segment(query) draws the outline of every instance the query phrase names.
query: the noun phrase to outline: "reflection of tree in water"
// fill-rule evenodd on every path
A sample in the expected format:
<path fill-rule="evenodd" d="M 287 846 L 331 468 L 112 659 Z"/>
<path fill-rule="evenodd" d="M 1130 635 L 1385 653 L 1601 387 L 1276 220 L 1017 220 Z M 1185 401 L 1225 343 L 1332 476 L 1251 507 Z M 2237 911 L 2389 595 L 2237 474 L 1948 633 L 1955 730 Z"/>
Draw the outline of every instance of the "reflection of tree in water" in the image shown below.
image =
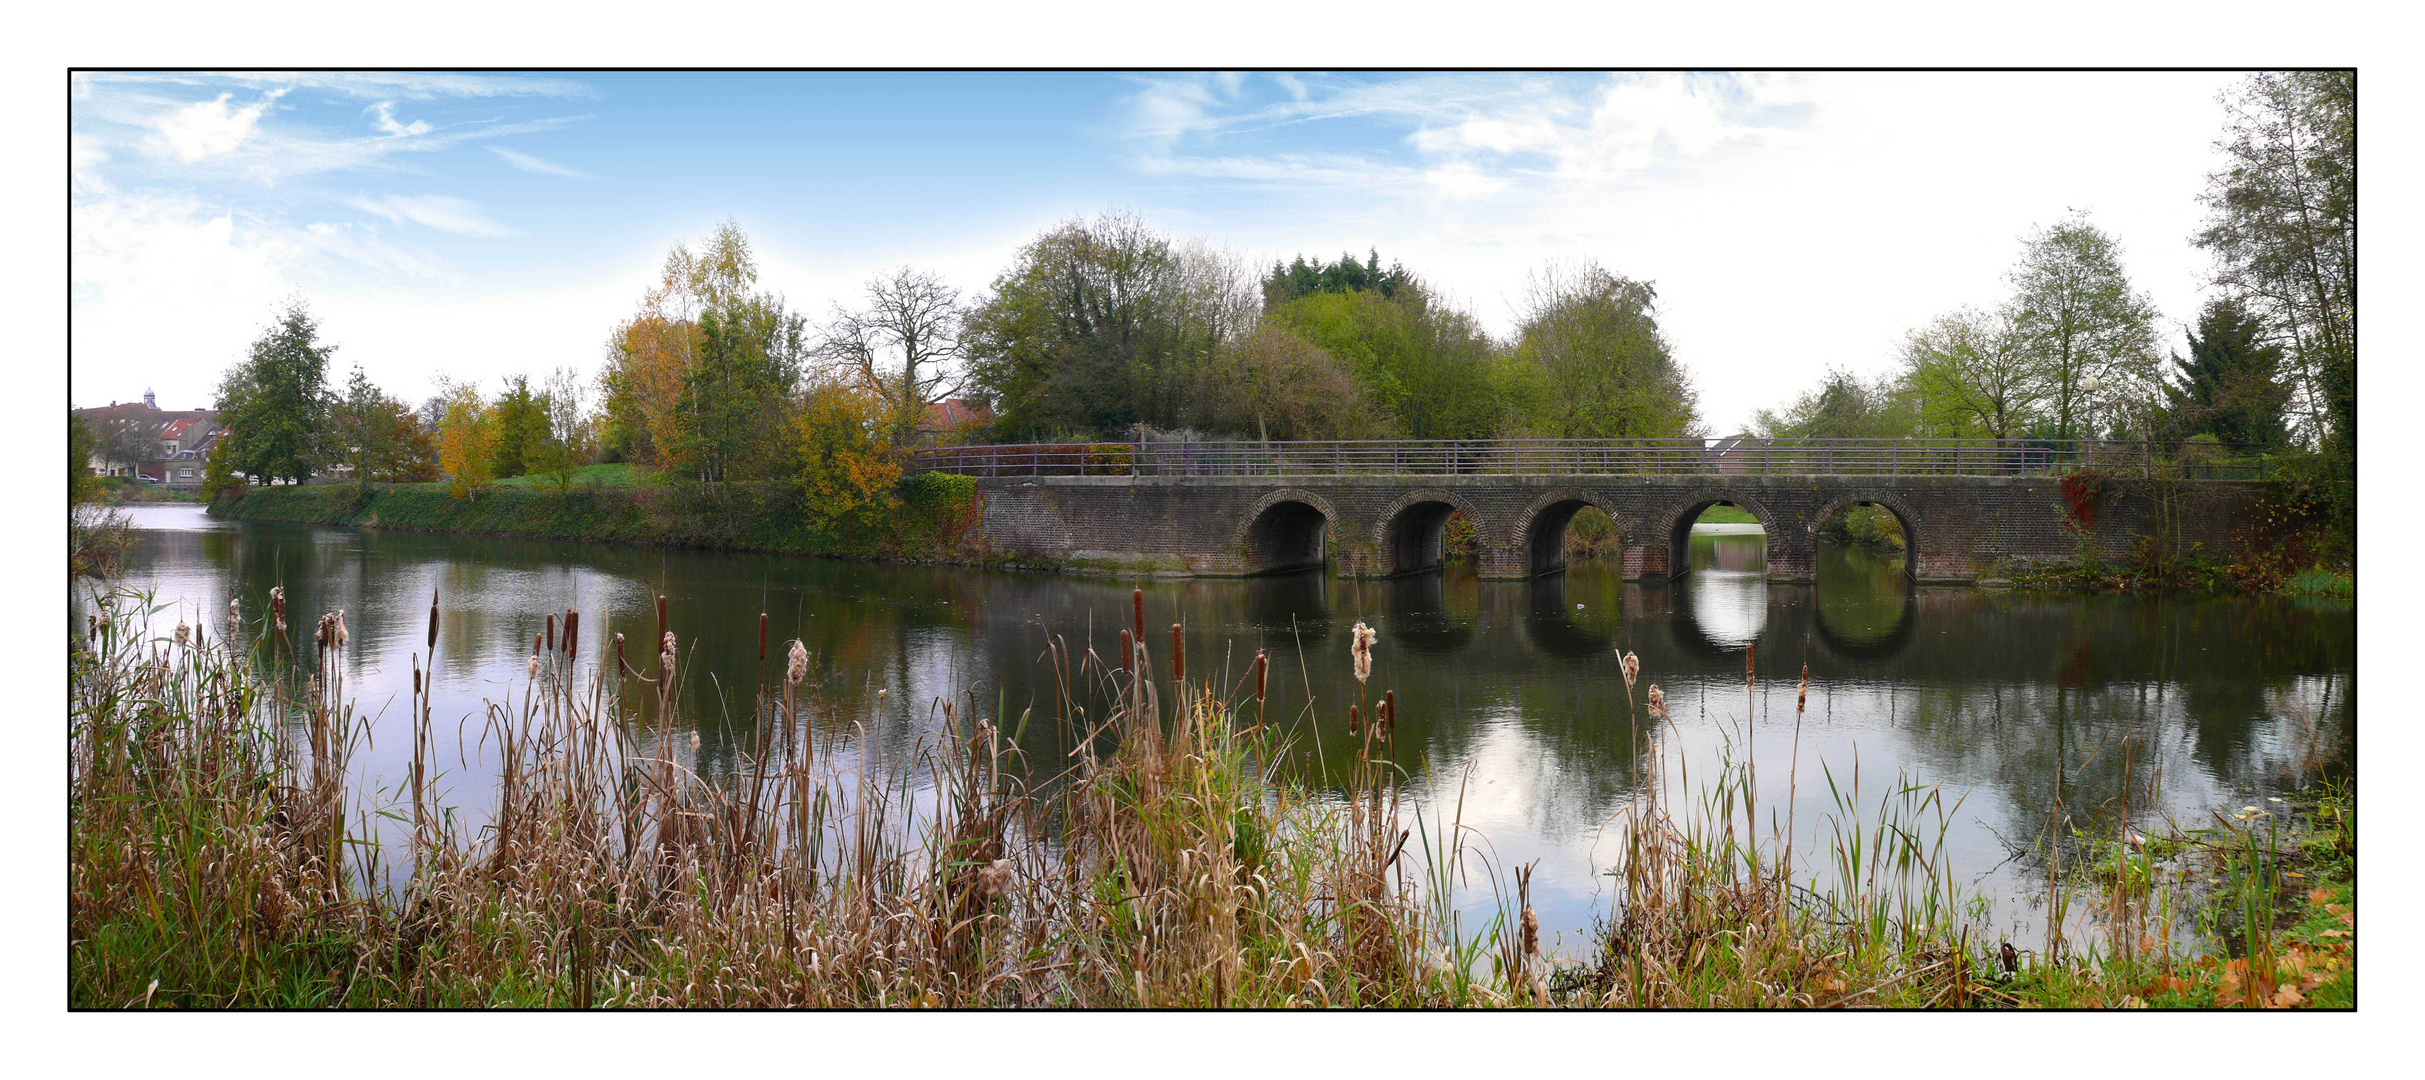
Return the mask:
<path fill-rule="evenodd" d="M 1833 657 L 1849 660 L 1875 660 L 1889 658 L 1909 644 L 1919 622 L 1915 591 L 1908 577 L 1902 573 L 1900 557 L 1881 557 L 1859 547 L 1823 545 L 1818 548 L 1816 576 L 1812 589 L 1815 629 Z"/>

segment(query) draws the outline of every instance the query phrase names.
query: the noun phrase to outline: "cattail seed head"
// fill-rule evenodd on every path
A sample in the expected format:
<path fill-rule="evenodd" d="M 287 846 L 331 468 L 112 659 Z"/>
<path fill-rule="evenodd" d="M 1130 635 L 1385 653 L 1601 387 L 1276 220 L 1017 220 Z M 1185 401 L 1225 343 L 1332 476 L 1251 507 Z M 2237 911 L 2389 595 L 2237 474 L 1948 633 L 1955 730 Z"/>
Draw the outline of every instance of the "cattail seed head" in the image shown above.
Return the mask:
<path fill-rule="evenodd" d="M 1648 710 L 1651 716 L 1662 719 L 1666 718 L 1665 697 L 1661 689 L 1655 683 L 1648 688 L 1647 696 Z"/>
<path fill-rule="evenodd" d="M 174 629 L 174 638 L 175 644 L 181 647 L 188 644 L 190 630 L 188 624 L 181 619 Z"/>
<path fill-rule="evenodd" d="M 786 678 L 789 684 L 796 686 L 804 680 L 807 672 L 809 655 L 802 641 L 795 639 L 789 648 Z"/>
<path fill-rule="evenodd" d="M 613 638 L 613 647 L 619 671 L 624 665 L 625 649 L 626 643 L 624 634 L 617 632 Z"/>
<path fill-rule="evenodd" d="M 660 594 L 655 598 L 656 614 L 656 629 L 659 636 L 663 635 L 667 632 L 669 623 L 669 601 L 665 595 Z"/>
<path fill-rule="evenodd" d="M 1797 714 L 1803 712 L 1806 706 L 1808 686 L 1808 666 L 1803 664 L 1800 679 L 1797 688 L 1797 697 L 1796 706 Z"/>
<path fill-rule="evenodd" d="M 765 659 L 767 633 L 768 623 L 768 615 L 762 611 L 759 619 L 757 646 L 757 659 L 761 661 Z"/>
<path fill-rule="evenodd" d="M 701 737 L 695 730 L 689 734 L 689 746 L 695 753 L 701 745 Z"/>
<path fill-rule="evenodd" d="M 1386 692 L 1376 712 L 1376 724 L 1380 733 L 1386 738 L 1394 728 L 1395 714 L 1394 706 L 1395 694 L 1394 689 Z"/>
<path fill-rule="evenodd" d="M 661 638 L 661 650 L 660 659 L 663 675 L 670 678 L 674 671 L 678 649 L 677 641 L 674 634 L 668 630 Z"/>
<path fill-rule="evenodd" d="M 534 659 L 543 652 L 543 639 L 540 634 L 534 633 L 532 656 Z"/>
<path fill-rule="evenodd" d="M 564 616 L 563 651 L 567 656 L 571 656 L 575 650 L 579 616 L 577 610 L 568 609 Z"/>
<path fill-rule="evenodd" d="M 334 613 L 335 621 L 335 638 L 337 646 L 342 649 L 347 646 L 349 639 L 349 634 L 346 626 L 344 609 L 339 609 Z"/>
<path fill-rule="evenodd" d="M 1183 634 L 1181 624 L 1175 623 L 1170 626 L 1170 634 L 1172 645 L 1172 663 L 1174 682 L 1185 683 L 1185 656 Z"/>
<path fill-rule="evenodd" d="M 1268 659 L 1264 651 L 1258 650 L 1254 663 L 1255 697 L 1258 702 L 1265 701 L 1268 669 Z"/>
<path fill-rule="evenodd" d="M 536 680 L 539 668 L 539 656 L 535 653 L 526 660 L 526 673 L 528 678 Z"/>
<path fill-rule="evenodd" d="M 1131 633 L 1128 629 L 1120 630 L 1121 651 L 1120 671 L 1127 672 L 1133 669 L 1133 652 L 1135 643 Z"/>
<path fill-rule="evenodd" d="M 439 595 L 437 591 L 433 590 L 427 633 L 426 647 L 433 651 L 433 664 L 434 662 L 434 649 L 438 638 L 439 628 Z"/>
<path fill-rule="evenodd" d="M 274 630 L 282 635 L 287 629 L 285 617 L 286 602 L 282 586 L 274 586 L 271 591 L 271 604 Z"/>
<path fill-rule="evenodd" d="M 555 641 L 556 615 L 551 612 L 546 616 L 545 623 L 544 639 L 546 651 L 555 651 Z"/>
<path fill-rule="evenodd" d="M 1378 633 L 1359 620 L 1353 627 L 1351 647 L 1355 676 L 1360 684 L 1367 682 L 1371 673 L 1372 660 L 1371 649 Z"/>
<path fill-rule="evenodd" d="M 1627 691 L 1631 692 L 1636 682 L 1639 672 L 1639 664 L 1638 655 L 1628 651 L 1621 659 L 1621 668 Z"/>
<path fill-rule="evenodd" d="M 229 609 L 227 619 L 227 632 L 223 637 L 232 640 L 241 636 L 241 599 L 232 597 L 229 602 Z"/>
<path fill-rule="evenodd" d="M 1350 705 L 1348 728 L 1348 735 L 1353 736 L 1361 734 L 1361 715 L 1359 706 Z"/>
<path fill-rule="evenodd" d="M 991 906 L 1007 896 L 1013 877 L 1013 865 L 1009 859 L 998 859 L 979 870 L 975 876 L 974 889 L 975 898 L 981 906 Z"/>
<path fill-rule="evenodd" d="M 1521 949 L 1526 956 L 1537 955 L 1539 951 L 1539 929 L 1538 918 L 1533 908 L 1529 905 L 1525 905 L 1521 914 Z"/>
<path fill-rule="evenodd" d="M 1141 588 L 1134 588 L 1132 592 L 1133 622 L 1135 637 L 1141 644 L 1145 625 L 1144 612 L 1144 600 Z"/>

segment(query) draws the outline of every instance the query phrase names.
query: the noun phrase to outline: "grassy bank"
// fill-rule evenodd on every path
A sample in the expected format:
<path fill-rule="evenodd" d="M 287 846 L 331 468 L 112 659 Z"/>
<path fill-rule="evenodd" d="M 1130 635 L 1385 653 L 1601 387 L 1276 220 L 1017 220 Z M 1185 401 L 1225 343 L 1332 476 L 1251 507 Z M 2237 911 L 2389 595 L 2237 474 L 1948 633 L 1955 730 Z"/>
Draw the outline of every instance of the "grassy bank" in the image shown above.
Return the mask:
<path fill-rule="evenodd" d="M 543 476 L 516 477 L 466 498 L 455 498 L 444 484 L 373 485 L 329 484 L 259 487 L 212 505 L 211 514 L 234 520 L 289 522 L 580 541 L 675 545 L 790 554 L 978 564 L 1003 561 L 974 542 L 974 484 L 965 478 L 931 474 L 907 478 L 861 512 L 844 520 L 820 520 L 801 511 L 790 491 L 730 485 L 714 489 L 652 481 L 623 465 L 585 467 L 568 486 Z"/>
<path fill-rule="evenodd" d="M 1287 1006 L 1904 1007 L 2347 1005 L 2354 982 L 2354 801 L 2330 792 L 2296 813 L 2245 812 L 2158 837 L 2063 837 L 2049 902 L 2108 905 L 2106 946 L 2050 940 L 2009 965 L 1968 917 L 1941 840 L 1959 801 L 1935 786 L 1799 773 L 1798 762 L 1729 761 L 1693 786 L 1637 792 L 1617 816 L 1608 926 L 1583 957 L 1547 956 L 1528 894 L 1532 866 L 1500 863 L 1453 810 L 1417 811 L 1406 788 L 1427 766 L 1394 740 L 1395 696 L 1355 702 L 1347 774 L 1303 783 L 1302 722 L 1262 714 L 1263 663 L 1228 695 L 1185 675 L 1184 658 L 1052 654 L 1064 694 L 1044 711 L 989 717 L 952 711 L 896 772 L 862 769 L 847 702 L 800 681 L 810 658 L 771 644 L 741 761 L 703 775 L 681 717 L 679 627 L 635 648 L 530 613 L 537 641 L 525 685 L 509 688 L 467 735 L 498 752 L 489 826 L 467 830 L 434 792 L 465 769 L 427 698 L 441 666 L 416 664 L 409 773 L 385 791 L 349 790 L 347 766 L 368 732 L 346 695 L 342 617 L 322 617 L 301 656 L 286 656 L 261 624 L 286 612 L 148 639 L 132 631 L 141 597 L 106 601 L 70 659 L 70 1002 L 79 1007 Z M 1836 804 L 1824 850 L 1797 854 L 1763 823 L 1750 775 L 1762 766 L 1828 786 Z M 1643 714 L 1644 753 L 1670 753 L 1660 692 L 1629 677 L 1626 708 Z M 1459 919 L 1452 890 L 1479 884 L 1496 903 L 1486 926 Z M 1020 760 L 1034 724 L 1053 729 L 1051 760 Z M 365 842 L 379 819 L 410 831 L 383 847 Z"/>

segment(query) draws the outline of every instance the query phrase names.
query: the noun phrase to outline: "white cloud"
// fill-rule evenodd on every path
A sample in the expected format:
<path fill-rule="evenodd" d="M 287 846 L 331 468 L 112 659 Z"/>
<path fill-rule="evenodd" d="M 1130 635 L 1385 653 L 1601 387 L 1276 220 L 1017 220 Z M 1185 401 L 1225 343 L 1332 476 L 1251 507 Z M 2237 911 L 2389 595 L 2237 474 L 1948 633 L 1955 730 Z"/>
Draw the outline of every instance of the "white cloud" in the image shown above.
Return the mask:
<path fill-rule="evenodd" d="M 489 146 L 490 151 L 515 168 L 525 172 L 579 179 L 592 179 L 591 174 L 553 163 L 529 154 L 498 146 Z"/>
<path fill-rule="evenodd" d="M 151 122 L 154 133 L 147 145 L 156 155 L 172 155 L 188 163 L 233 152 L 252 136 L 263 114 L 274 100 L 285 92 L 281 89 L 267 94 L 251 105 L 231 108 L 232 93 L 221 93 L 214 100 L 186 105 L 154 118 Z"/>
<path fill-rule="evenodd" d="M 460 235 L 482 238 L 502 238 L 518 235 L 516 230 L 488 218 L 475 203 L 458 197 L 433 195 L 410 196 L 389 194 L 374 198 L 360 197 L 345 199 L 348 204 L 400 225 L 408 222 Z"/>
<path fill-rule="evenodd" d="M 381 101 L 372 105 L 368 111 L 375 112 L 374 126 L 379 130 L 393 137 L 406 137 L 423 135 L 432 130 L 431 125 L 424 121 L 416 120 L 409 124 L 400 123 L 392 116 L 393 102 Z"/>

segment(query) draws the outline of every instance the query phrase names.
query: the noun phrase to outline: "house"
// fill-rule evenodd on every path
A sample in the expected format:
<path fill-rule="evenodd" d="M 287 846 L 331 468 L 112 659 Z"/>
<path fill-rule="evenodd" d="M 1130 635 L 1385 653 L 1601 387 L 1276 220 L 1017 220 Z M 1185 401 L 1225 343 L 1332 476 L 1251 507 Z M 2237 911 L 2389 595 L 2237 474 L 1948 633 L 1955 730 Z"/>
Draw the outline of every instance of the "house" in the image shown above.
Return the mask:
<path fill-rule="evenodd" d="M 992 413 L 983 404 L 957 398 L 952 398 L 929 404 L 913 432 L 912 443 L 924 446 L 947 445 L 963 441 L 971 431 L 993 421 Z"/>
<path fill-rule="evenodd" d="M 1708 449 L 1715 467 L 1713 471 L 1723 474 L 1736 474 L 1763 470 L 1761 456 L 1769 448 L 1769 440 L 1746 434 L 1739 434 L 1714 440 Z"/>
<path fill-rule="evenodd" d="M 174 488 L 200 487 L 204 461 L 211 446 L 225 434 L 216 410 L 160 410 L 154 394 L 148 389 L 140 402 L 114 402 L 104 407 L 73 410 L 96 435 L 96 446 L 87 467 L 96 475 L 132 477 Z M 138 435 L 147 441 L 140 453 L 121 456 L 129 440 L 108 439 L 109 432 L 131 425 L 130 436 Z M 119 442 L 118 453 L 112 453 L 112 442 Z"/>

